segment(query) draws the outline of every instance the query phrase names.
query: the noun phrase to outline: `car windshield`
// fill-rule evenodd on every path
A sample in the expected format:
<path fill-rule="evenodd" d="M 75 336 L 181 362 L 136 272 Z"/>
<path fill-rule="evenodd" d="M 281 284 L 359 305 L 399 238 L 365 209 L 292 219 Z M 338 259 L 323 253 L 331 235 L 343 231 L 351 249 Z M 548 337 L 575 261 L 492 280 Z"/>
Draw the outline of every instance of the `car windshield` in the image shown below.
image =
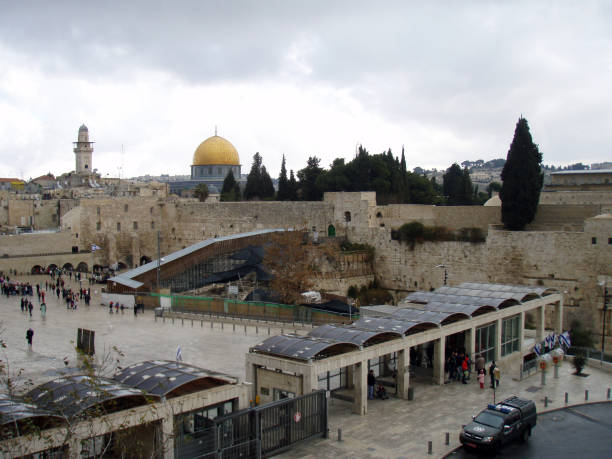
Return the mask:
<path fill-rule="evenodd" d="M 500 428 L 503 424 L 503 418 L 494 414 L 484 411 L 479 414 L 475 419 L 476 422 L 495 428 Z"/>

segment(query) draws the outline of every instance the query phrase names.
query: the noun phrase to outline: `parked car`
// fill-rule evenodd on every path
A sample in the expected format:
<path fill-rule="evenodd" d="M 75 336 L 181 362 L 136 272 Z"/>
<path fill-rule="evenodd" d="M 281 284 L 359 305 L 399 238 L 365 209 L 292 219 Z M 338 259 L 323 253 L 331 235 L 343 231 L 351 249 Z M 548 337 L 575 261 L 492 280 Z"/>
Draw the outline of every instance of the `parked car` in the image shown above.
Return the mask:
<path fill-rule="evenodd" d="M 536 407 L 533 401 L 513 396 L 499 403 L 490 405 L 473 418 L 472 422 L 466 425 L 460 435 L 460 441 L 466 448 L 487 450 L 495 454 L 500 447 L 513 440 L 527 441 L 536 425 L 537 418 Z"/>

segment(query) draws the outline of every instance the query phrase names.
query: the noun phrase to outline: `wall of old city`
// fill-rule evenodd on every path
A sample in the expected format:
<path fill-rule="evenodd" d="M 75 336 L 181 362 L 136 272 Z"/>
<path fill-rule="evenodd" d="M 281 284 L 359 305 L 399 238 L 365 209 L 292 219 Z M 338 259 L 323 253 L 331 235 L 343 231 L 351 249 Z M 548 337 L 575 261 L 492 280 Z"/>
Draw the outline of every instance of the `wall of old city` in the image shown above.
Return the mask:
<path fill-rule="evenodd" d="M 600 205 L 605 208 L 612 209 L 612 193 L 609 191 L 582 191 L 578 193 L 574 191 L 560 191 L 543 191 L 540 195 L 540 205 Z"/>

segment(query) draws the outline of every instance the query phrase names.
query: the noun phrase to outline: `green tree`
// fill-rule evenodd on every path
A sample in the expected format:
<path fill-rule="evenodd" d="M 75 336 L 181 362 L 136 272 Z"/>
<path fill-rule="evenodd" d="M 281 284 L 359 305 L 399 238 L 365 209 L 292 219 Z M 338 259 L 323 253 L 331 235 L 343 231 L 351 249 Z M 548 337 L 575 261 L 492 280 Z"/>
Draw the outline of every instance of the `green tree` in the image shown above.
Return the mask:
<path fill-rule="evenodd" d="M 278 190 L 276 198 L 279 201 L 285 201 L 290 199 L 289 180 L 287 176 L 286 164 L 285 155 L 283 154 L 280 173 L 278 180 Z"/>
<path fill-rule="evenodd" d="M 494 181 L 488 184 L 486 191 L 487 189 L 488 196 L 489 198 L 492 197 L 493 192 L 495 192 L 499 193 L 500 190 L 502 185 L 498 182 Z"/>
<path fill-rule="evenodd" d="M 262 157 L 257 151 L 253 157 L 253 163 L 250 171 L 247 177 L 247 182 L 244 191 L 244 199 L 246 200 L 261 199 L 262 197 L 261 169 L 262 165 Z"/>
<path fill-rule="evenodd" d="M 239 201 L 241 197 L 240 188 L 238 183 L 235 179 L 232 170 L 230 169 L 223 183 L 220 200 L 225 202 L 226 201 Z"/>
<path fill-rule="evenodd" d="M 297 174 L 299 181 L 299 196 L 302 201 L 318 201 L 322 200 L 323 194 L 322 190 L 319 189 L 316 184 L 317 179 L 323 170 L 319 165 L 321 160 L 315 156 L 308 158 L 307 165 L 305 168 L 300 170 Z"/>
<path fill-rule="evenodd" d="M 194 188 L 193 193 L 194 197 L 198 198 L 200 202 L 204 202 L 207 198 L 209 195 L 209 190 L 206 184 L 204 183 L 200 183 Z"/>
<path fill-rule="evenodd" d="M 295 178 L 293 170 L 290 170 L 289 187 L 289 200 L 292 201 L 297 201 L 298 199 L 297 193 L 298 189 L 298 184 L 296 178 Z"/>
<path fill-rule="evenodd" d="M 458 164 L 454 163 L 446 172 L 443 176 L 443 186 L 442 186 L 447 205 L 471 205 L 473 193 L 473 186 L 467 169 L 462 170 Z"/>
<path fill-rule="evenodd" d="M 543 173 L 541 169 L 542 155 L 539 151 L 538 147 L 532 140 L 527 120 L 521 117 L 517 122 L 513 140 L 509 149 L 506 162 L 501 173 L 502 185 L 499 196 L 502 202 L 502 221 L 508 230 L 523 230 L 535 217 L 539 200 L 540 191 L 543 183 Z"/>
<path fill-rule="evenodd" d="M 275 192 L 272 180 L 265 167 L 266 166 L 261 166 L 260 183 L 260 197 L 263 199 L 274 199 Z"/>

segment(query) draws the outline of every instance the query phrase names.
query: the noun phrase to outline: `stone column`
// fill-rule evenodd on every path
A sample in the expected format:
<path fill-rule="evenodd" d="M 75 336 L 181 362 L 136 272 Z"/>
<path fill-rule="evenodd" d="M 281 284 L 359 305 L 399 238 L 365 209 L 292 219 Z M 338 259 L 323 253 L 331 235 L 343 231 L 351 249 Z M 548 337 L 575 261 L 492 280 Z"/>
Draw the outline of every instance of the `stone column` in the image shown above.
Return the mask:
<path fill-rule="evenodd" d="M 311 364 L 303 368 L 302 381 L 302 395 L 308 394 L 313 391 L 318 389 L 318 375 L 316 371 L 316 367 Z"/>
<path fill-rule="evenodd" d="M 410 347 L 398 351 L 397 360 L 397 378 L 396 382 L 397 386 L 397 396 L 402 399 L 408 399 L 408 394 L 410 378 L 410 373 L 409 375 L 410 367 Z"/>
<path fill-rule="evenodd" d="M 354 401 L 353 412 L 356 414 L 363 415 L 367 414 L 367 360 L 354 364 Z"/>
<path fill-rule="evenodd" d="M 496 320 L 495 344 L 495 348 L 494 353 L 496 362 L 500 360 L 501 358 L 501 354 L 502 332 L 502 325 L 503 327 L 502 319 L 500 319 Z"/>
<path fill-rule="evenodd" d="M 258 392 L 257 375 L 257 371 L 258 365 L 252 363 L 248 361 L 248 353 L 247 355 L 247 361 L 245 367 L 245 380 L 251 383 L 250 391 L 248 395 L 249 401 L 255 401 Z"/>
<path fill-rule="evenodd" d="M 470 329 L 465 330 L 465 340 L 466 353 L 471 359 L 474 363 L 476 355 L 474 355 L 475 351 L 475 327 L 471 327 Z"/>
<path fill-rule="evenodd" d="M 445 362 L 445 336 L 442 336 L 438 339 L 434 340 L 434 344 L 433 373 L 434 384 L 443 385 L 445 376 L 444 366 Z"/>
<path fill-rule="evenodd" d="M 540 343 L 544 339 L 545 327 L 545 305 L 536 308 L 536 343 Z"/>
<path fill-rule="evenodd" d="M 174 438 L 175 434 L 174 423 L 174 417 L 171 411 L 162 419 L 162 439 L 163 457 L 166 459 L 173 459 L 175 455 L 174 454 Z"/>
<path fill-rule="evenodd" d="M 561 300 L 557 302 L 554 304 L 555 316 L 554 325 L 554 329 L 557 334 L 561 334 L 563 331 L 563 301 L 561 298 Z"/>

